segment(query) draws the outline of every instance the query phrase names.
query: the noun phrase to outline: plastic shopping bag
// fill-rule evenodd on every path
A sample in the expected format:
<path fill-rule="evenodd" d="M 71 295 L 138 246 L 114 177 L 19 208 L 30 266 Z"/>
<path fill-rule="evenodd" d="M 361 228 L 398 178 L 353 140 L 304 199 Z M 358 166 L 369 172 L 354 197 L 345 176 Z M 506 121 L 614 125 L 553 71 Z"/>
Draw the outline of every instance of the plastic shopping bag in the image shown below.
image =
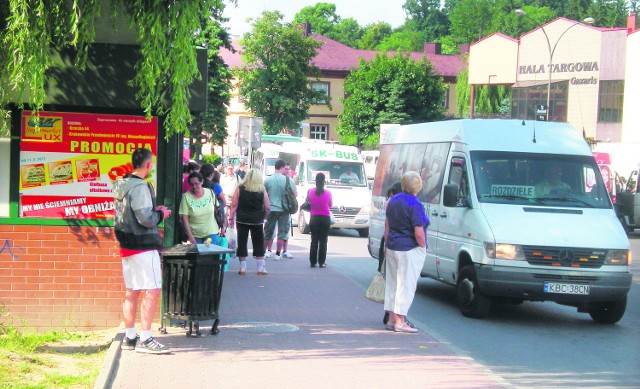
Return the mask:
<path fill-rule="evenodd" d="M 217 245 L 220 246 L 224 248 L 228 248 L 228 239 L 224 236 L 223 236 L 218 239 Z M 229 259 L 229 254 L 225 254 L 220 258 L 226 260 L 226 264 L 224 266 L 223 271 L 225 272 L 228 270 L 230 258 Z"/>
<path fill-rule="evenodd" d="M 237 244 L 236 233 L 235 228 L 232 227 L 228 227 L 225 232 L 225 237 L 227 238 L 228 242 L 228 248 L 234 250 L 234 252 L 230 256 L 235 259 L 236 255 L 235 256 L 235 250 L 237 249 Z"/>

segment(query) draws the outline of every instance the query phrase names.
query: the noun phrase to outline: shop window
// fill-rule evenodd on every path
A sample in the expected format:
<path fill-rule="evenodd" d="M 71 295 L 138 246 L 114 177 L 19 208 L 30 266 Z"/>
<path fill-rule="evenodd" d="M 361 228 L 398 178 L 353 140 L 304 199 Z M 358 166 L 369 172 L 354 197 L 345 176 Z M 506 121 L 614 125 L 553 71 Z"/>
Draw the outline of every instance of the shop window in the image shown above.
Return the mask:
<path fill-rule="evenodd" d="M 328 125 L 320 124 L 311 124 L 310 127 L 310 139 L 327 140 L 328 138 Z"/>
<path fill-rule="evenodd" d="M 448 86 L 444 91 L 443 97 L 442 106 L 444 109 L 448 109 L 449 107 L 449 93 L 450 91 Z"/>
<path fill-rule="evenodd" d="M 512 87 L 511 117 L 515 119 L 532 120 L 536 120 L 536 105 L 547 105 L 547 95 L 548 85 L 545 83 L 542 84 L 522 87 Z M 560 122 L 567 122 L 567 116 L 568 86 L 568 81 L 562 81 L 558 82 L 552 82 L 550 90 L 550 102 L 549 121 Z"/>
<path fill-rule="evenodd" d="M 329 98 L 329 94 L 330 90 L 329 86 L 329 82 L 313 82 L 312 85 L 312 90 L 315 91 L 319 91 L 323 93 L 324 97 L 322 98 L 316 98 L 313 100 L 313 104 L 325 104 L 328 102 Z"/>
<path fill-rule="evenodd" d="M 612 80 L 608 81 L 600 81 L 599 100 L 598 122 L 619 123 L 622 121 L 622 114 L 624 95 L 624 81 L 620 80 Z"/>
<path fill-rule="evenodd" d="M 11 158 L 10 138 L 0 136 L 0 217 L 9 217 L 10 191 L 10 156 Z"/>

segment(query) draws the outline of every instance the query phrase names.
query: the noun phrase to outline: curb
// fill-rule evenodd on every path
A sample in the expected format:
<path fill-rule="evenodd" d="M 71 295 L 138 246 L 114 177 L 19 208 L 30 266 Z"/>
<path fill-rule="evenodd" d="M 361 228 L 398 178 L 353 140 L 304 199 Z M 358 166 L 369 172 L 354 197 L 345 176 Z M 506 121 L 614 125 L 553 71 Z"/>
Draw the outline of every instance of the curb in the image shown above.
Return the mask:
<path fill-rule="evenodd" d="M 104 363 L 93 387 L 95 389 L 106 389 L 110 388 L 115 374 L 117 370 L 116 367 L 120 357 L 121 351 L 120 347 L 125 333 L 117 333 L 114 338 L 106 354 Z"/>

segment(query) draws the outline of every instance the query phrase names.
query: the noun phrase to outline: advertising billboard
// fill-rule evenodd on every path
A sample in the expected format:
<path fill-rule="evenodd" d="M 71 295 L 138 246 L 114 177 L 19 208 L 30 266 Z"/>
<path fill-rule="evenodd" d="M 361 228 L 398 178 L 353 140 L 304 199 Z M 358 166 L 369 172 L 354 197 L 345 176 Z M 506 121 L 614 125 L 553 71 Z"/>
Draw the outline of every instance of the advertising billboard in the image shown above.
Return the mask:
<path fill-rule="evenodd" d="M 148 148 L 157 156 L 158 118 L 149 120 L 141 116 L 47 112 L 39 112 L 38 117 L 30 111 L 23 111 L 21 121 L 20 164 L 20 217 L 102 219 L 114 217 L 112 187 L 116 179 L 132 171 L 131 154 L 137 148 Z M 156 174 L 154 170 L 148 178 L 155 186 Z"/>

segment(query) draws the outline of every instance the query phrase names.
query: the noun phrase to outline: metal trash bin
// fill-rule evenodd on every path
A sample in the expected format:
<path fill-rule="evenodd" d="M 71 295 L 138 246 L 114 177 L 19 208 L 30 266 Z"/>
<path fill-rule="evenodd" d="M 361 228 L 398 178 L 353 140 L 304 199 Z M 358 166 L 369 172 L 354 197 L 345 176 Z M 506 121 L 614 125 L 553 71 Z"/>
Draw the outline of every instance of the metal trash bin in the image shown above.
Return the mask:
<path fill-rule="evenodd" d="M 186 336 L 191 336 L 195 325 L 195 335 L 200 337 L 199 321 L 214 320 L 210 333 L 214 335 L 218 333 L 220 298 L 224 275 L 223 267 L 227 262 L 224 255 L 234 251 L 214 244 L 205 249 L 204 245 L 185 245 L 179 244 L 161 252 L 162 264 L 162 321 L 161 332 L 166 334 L 166 322 L 172 319 L 184 320 L 187 328 Z"/>

